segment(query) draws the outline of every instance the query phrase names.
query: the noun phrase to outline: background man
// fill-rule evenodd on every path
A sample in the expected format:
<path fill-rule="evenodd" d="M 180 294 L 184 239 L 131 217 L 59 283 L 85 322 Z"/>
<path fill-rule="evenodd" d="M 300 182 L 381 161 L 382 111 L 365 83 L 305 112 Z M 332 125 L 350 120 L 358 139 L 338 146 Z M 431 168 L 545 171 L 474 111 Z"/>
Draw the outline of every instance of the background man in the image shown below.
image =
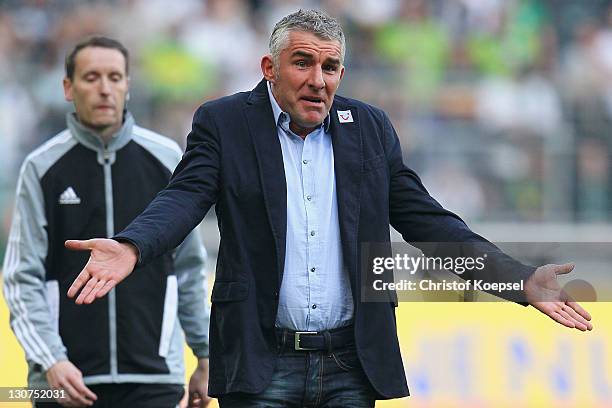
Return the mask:
<path fill-rule="evenodd" d="M 16 206 L 4 267 L 4 292 L 11 314 L 11 325 L 26 354 L 29 366 L 29 387 L 50 387 L 65 390 L 67 398 L 57 401 L 63 406 L 144 407 L 175 407 L 184 393 L 183 328 L 189 345 L 198 359 L 198 366 L 189 383 L 191 402 L 195 402 L 197 393 L 206 396 L 208 369 L 208 321 L 204 269 L 206 253 L 195 230 L 178 249 L 159 258 L 140 270 L 99 304 L 78 308 L 63 295 L 84 261 L 83 255 L 65 250 L 63 243 L 67 237 L 111 236 L 130 222 L 167 183 L 180 157 L 179 147 L 167 138 L 135 125 L 132 115 L 124 109 L 129 90 L 128 52 L 121 43 L 105 37 L 93 37 L 79 43 L 66 58 L 65 98 L 74 104 L 76 113 L 67 115 L 68 128 L 31 153 L 23 164 L 18 183 Z M 199 398 L 198 406 L 205 406 L 208 400 Z M 39 406 L 58 405 L 53 403 L 35 403 Z"/>
<path fill-rule="evenodd" d="M 562 324 L 582 330 L 591 329 L 590 317 L 580 306 L 564 297 L 556 282 L 556 274 L 569 272 L 573 265 L 549 265 L 535 269 L 516 262 L 470 230 L 459 217 L 443 208 L 429 195 L 414 172 L 403 165 L 398 137 L 384 111 L 361 102 L 335 95 L 344 74 L 345 37 L 337 21 L 318 11 L 299 11 L 283 18 L 275 27 L 270 38 L 270 53 L 260 61 L 264 78 L 252 92 L 240 93 L 204 104 L 196 112 L 186 152 L 169 185 L 129 227 L 110 240 L 67 241 L 68 248 L 92 251 L 89 261 L 68 292 L 80 304 L 90 304 L 128 276 L 135 265 L 145 265 L 178 244 L 215 203 L 221 235 L 217 276 L 212 295 L 210 395 L 219 396 L 221 407 L 372 407 L 375 399 L 394 398 L 408 394 L 396 333 L 393 293 L 387 302 L 360 302 L 364 284 L 360 271 L 369 264 L 362 259 L 362 244 L 389 241 L 389 223 L 409 242 L 470 242 L 485 248 L 507 278 L 526 281 L 526 296 L 532 305 Z M 542 302 L 538 295 L 544 285 L 550 289 L 550 302 Z"/>

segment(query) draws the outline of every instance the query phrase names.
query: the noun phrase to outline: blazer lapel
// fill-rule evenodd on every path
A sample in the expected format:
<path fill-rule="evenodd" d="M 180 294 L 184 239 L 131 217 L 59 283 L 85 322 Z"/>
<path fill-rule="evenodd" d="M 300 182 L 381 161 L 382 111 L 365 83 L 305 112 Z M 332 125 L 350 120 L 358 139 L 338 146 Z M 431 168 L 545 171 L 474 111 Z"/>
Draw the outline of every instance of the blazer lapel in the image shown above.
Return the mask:
<path fill-rule="evenodd" d="M 276 246 L 278 277 L 278 288 L 280 288 L 284 266 L 285 256 L 287 217 L 286 182 L 281 147 L 277 135 L 277 131 L 271 106 L 268 95 L 266 81 L 262 80 L 250 94 L 245 111 L 251 136 L 254 144 L 261 184 L 266 208 Z"/>
<path fill-rule="evenodd" d="M 334 156 L 334 165 L 336 181 L 336 187 L 340 229 L 344 262 L 349 272 L 354 294 L 356 289 L 358 275 L 357 270 L 357 245 L 360 203 L 360 193 L 362 150 L 362 141 L 357 107 L 334 101 L 330 114 L 330 127 Z M 353 121 L 340 123 L 338 110 L 346 118 L 346 111 L 350 111 Z"/>

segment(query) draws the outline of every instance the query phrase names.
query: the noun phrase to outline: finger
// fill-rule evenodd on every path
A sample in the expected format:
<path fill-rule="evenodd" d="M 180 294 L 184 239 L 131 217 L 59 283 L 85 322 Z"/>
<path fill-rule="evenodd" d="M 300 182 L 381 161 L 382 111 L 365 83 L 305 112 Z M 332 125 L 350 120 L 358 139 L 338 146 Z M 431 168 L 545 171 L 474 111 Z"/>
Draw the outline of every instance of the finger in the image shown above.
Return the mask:
<path fill-rule="evenodd" d="M 568 314 L 575 320 L 579 322 L 588 328 L 590 324 L 588 321 L 568 305 L 563 305 L 563 310 Z"/>
<path fill-rule="evenodd" d="M 86 297 L 84 301 L 86 304 L 90 304 L 94 301 L 96 297 L 102 297 L 97 295 L 101 289 L 105 286 L 107 282 L 100 280 L 102 281 L 98 281 L 91 291 Z"/>
<path fill-rule="evenodd" d="M 555 271 L 555 272 L 557 275 L 561 274 L 565 274 L 569 273 L 575 268 L 575 264 L 573 263 L 565 263 L 567 264 L 557 265 Z"/>
<path fill-rule="evenodd" d="M 74 400 L 70 400 L 69 404 L 65 406 L 72 408 L 82 408 L 83 406 L 83 404 L 79 403 L 80 402 Z"/>
<path fill-rule="evenodd" d="M 86 285 L 81 291 L 76 301 L 77 304 L 82 304 L 86 298 L 98 282 L 97 278 L 92 276 L 89 280 Z"/>
<path fill-rule="evenodd" d="M 92 250 L 93 246 L 94 240 L 68 240 L 64 242 L 67 249 L 78 251 L 88 250 Z"/>
<path fill-rule="evenodd" d="M 582 324 L 581 322 L 577 321 L 566 311 L 562 309 L 557 312 L 560 314 L 569 321 L 573 323 L 575 328 L 581 331 L 585 331 L 587 329 L 586 325 Z"/>
<path fill-rule="evenodd" d="M 73 385 L 75 388 L 80 394 L 82 396 L 88 399 L 89 400 L 93 401 L 97 400 L 97 395 L 90 390 L 84 383 L 81 377 L 77 380 L 73 380 Z"/>
<path fill-rule="evenodd" d="M 564 305 L 562 309 L 572 317 L 574 321 L 579 322 L 583 327 L 584 325 L 585 330 L 592 330 L 592 324 L 568 305 Z"/>
<path fill-rule="evenodd" d="M 567 327 L 571 328 L 575 328 L 574 324 L 558 313 L 554 312 L 549 315 L 552 319 L 561 324 Z"/>
<path fill-rule="evenodd" d="M 92 303 L 97 297 L 101 297 L 103 296 L 98 296 L 98 292 L 99 294 L 101 289 L 106 285 L 106 281 L 99 281 L 92 289 L 89 293 L 85 298 L 84 302 L 88 305 Z"/>
<path fill-rule="evenodd" d="M 87 393 L 83 392 L 83 388 L 95 397 L 95 395 L 91 391 L 87 389 L 82 381 L 82 378 L 78 378 L 69 378 L 70 385 L 76 393 L 72 398 L 81 405 L 85 405 L 89 406 L 93 404 L 92 398 L 86 397 Z"/>
<path fill-rule="evenodd" d="M 202 400 L 199 393 L 195 392 L 197 393 L 190 393 L 189 398 L 189 408 L 198 408 L 202 406 Z"/>
<path fill-rule="evenodd" d="M 85 268 L 81 272 L 72 284 L 69 289 L 67 293 L 67 294 L 69 298 L 73 298 L 86 283 L 89 279 L 90 275 Z"/>
<path fill-rule="evenodd" d="M 578 303 L 574 301 L 569 301 L 565 303 L 569 306 L 588 321 L 592 320 L 591 319 L 591 315 Z"/>
<path fill-rule="evenodd" d="M 96 295 L 97 298 L 100 298 L 104 296 L 115 286 L 117 282 L 114 280 L 110 280 L 106 282 L 106 283 L 100 290 Z"/>
<path fill-rule="evenodd" d="M 78 406 L 76 402 L 67 394 L 66 395 L 66 396 L 62 398 L 56 399 L 59 405 L 66 407 L 76 407 Z"/>
<path fill-rule="evenodd" d="M 75 388 L 71 385 L 69 381 L 63 381 L 61 385 L 61 388 L 65 390 L 68 395 L 67 397 L 72 401 L 78 401 L 78 397 L 79 395 Z"/>

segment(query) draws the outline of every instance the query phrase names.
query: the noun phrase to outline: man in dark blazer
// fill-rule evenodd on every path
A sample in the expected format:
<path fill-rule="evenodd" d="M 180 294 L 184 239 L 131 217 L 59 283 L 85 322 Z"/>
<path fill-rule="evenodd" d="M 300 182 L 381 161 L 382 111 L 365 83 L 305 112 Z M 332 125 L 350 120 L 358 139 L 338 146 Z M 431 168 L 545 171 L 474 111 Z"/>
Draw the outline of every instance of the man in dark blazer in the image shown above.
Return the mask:
<path fill-rule="evenodd" d="M 270 54 L 262 57 L 263 80 L 252 90 L 205 103 L 195 114 L 186 152 L 169 185 L 129 227 L 110 240 L 67 241 L 68 248 L 91 251 L 89 261 L 67 294 L 72 297 L 80 291 L 76 303 L 89 303 L 105 294 L 135 269 L 177 246 L 215 203 L 221 237 L 215 284 L 212 295 L 209 394 L 220 398 L 221 407 L 292 406 L 331 406 L 371 407 L 375 400 L 409 395 L 396 332 L 394 292 L 388 292 L 388 301 L 366 302 L 361 299 L 368 282 L 362 272 L 371 264 L 371 255 L 363 252 L 367 243 L 389 243 L 391 224 L 407 242 L 450 242 L 473 243 L 484 246 L 497 267 L 497 279 L 502 271 L 508 280 L 525 282 L 524 299 L 561 324 L 581 330 L 591 330 L 590 315 L 556 288 L 556 274 L 570 272 L 574 265 L 548 265 L 537 269 L 520 264 L 471 231 L 459 217 L 441 207 L 427 192 L 416 174 L 403 164 L 399 140 L 385 112 L 362 102 L 334 95 L 344 74 L 344 35 L 336 20 L 319 11 L 299 11 L 280 20 L 270 38 Z M 553 295 L 544 302 L 537 296 L 542 286 L 551 286 Z"/>

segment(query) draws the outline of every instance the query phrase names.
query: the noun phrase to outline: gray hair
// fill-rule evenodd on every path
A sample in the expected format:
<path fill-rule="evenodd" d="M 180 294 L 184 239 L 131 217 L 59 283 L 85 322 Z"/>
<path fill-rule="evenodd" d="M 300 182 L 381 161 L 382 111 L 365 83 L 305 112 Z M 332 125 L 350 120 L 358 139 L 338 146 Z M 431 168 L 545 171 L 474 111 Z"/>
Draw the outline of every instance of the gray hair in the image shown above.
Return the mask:
<path fill-rule="evenodd" d="M 341 48 L 341 62 L 344 62 L 345 50 L 345 37 L 341 26 L 336 19 L 319 10 L 300 10 L 284 17 L 276 24 L 271 34 L 269 44 L 269 50 L 276 67 L 278 67 L 281 52 L 287 44 L 290 32 L 295 31 L 301 31 L 311 33 L 324 40 L 335 41 L 339 41 Z"/>

